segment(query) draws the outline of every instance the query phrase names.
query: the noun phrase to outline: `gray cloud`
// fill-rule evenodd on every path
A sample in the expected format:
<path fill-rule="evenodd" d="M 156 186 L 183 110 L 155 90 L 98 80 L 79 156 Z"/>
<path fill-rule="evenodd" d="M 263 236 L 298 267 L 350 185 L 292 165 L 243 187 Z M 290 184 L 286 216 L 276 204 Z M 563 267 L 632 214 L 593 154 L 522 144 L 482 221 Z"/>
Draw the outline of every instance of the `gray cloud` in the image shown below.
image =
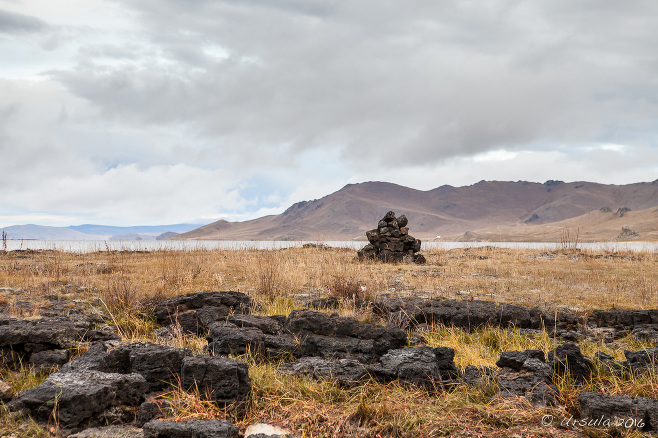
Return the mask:
<path fill-rule="evenodd" d="M 483 179 L 590 179 L 613 182 L 655 179 L 658 137 L 658 54 L 654 48 L 658 35 L 658 3 L 650 1 L 560 0 L 475 2 L 367 0 L 340 3 L 326 0 L 192 0 L 114 0 L 114 4 L 102 3 L 118 27 L 84 17 L 70 23 L 60 16 L 0 15 L 0 24 L 11 21 L 14 34 L 2 50 L 31 74 L 47 79 L 40 82 L 0 81 L 0 148 L 5 172 L 0 173 L 3 205 L 48 211 L 77 211 L 102 216 L 109 205 L 121 216 L 140 209 L 156 218 L 180 211 L 166 200 L 185 197 L 184 209 L 210 217 L 217 212 L 245 218 L 258 212 L 273 212 L 299 200 L 320 197 L 348 182 L 381 179 L 427 189 L 446 183 L 467 184 Z M 208 203 L 203 184 L 213 185 L 212 197 L 226 202 Z M 500 150 L 520 152 L 516 155 L 495 155 Z"/>
<path fill-rule="evenodd" d="M 32 33 L 41 32 L 49 28 L 48 24 L 38 18 L 28 15 L 15 13 L 0 9 L 0 33 L 14 34 L 15 33 Z"/>
<path fill-rule="evenodd" d="M 159 125 L 187 123 L 196 134 L 211 139 L 208 148 L 224 148 L 224 154 L 262 154 L 285 145 L 287 153 L 313 148 L 339 148 L 345 160 L 355 162 L 367 158 L 382 165 L 442 160 L 498 148 L 518 148 L 541 142 L 561 143 L 600 141 L 634 142 L 636 138 L 653 132 L 658 111 L 658 91 L 653 80 L 658 73 L 658 59 L 653 48 L 658 35 L 658 4 L 651 2 L 626 2 L 548 1 L 538 2 L 499 1 L 483 4 L 413 1 L 403 4 L 393 1 L 336 2 L 297 0 L 257 2 L 153 0 L 121 3 L 137 10 L 151 53 L 141 53 L 139 62 L 108 66 L 94 63 L 95 54 L 86 52 L 86 62 L 71 70 L 50 73 L 74 93 L 101 108 L 103 116 L 130 123 Z M 244 145 L 236 151 L 228 146 Z"/>

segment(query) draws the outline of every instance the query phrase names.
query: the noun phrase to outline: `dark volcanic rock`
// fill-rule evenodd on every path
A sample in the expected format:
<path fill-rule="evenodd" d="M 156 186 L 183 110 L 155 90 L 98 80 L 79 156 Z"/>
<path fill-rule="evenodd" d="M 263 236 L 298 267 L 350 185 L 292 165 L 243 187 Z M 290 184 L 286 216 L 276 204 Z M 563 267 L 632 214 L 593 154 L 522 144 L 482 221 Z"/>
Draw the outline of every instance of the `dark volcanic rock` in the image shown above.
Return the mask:
<path fill-rule="evenodd" d="M 208 351 L 215 355 L 244 354 L 249 351 L 255 354 L 262 353 L 264 349 L 264 334 L 260 329 L 253 327 L 245 327 L 241 328 L 232 323 L 224 322 L 210 324 L 208 335 L 205 337 L 208 341 Z"/>
<path fill-rule="evenodd" d="M 78 370 L 74 372 L 55 373 L 50 376 L 39 386 L 20 392 L 8 405 L 11 410 L 17 410 L 29 415 L 38 422 L 48 422 L 54 414 L 56 422 L 63 428 L 75 431 L 85 427 L 110 423 L 117 420 L 117 412 L 111 408 L 139 405 L 148 389 L 147 381 L 140 374 L 120 374 L 86 370 Z M 121 412 L 119 422 L 132 421 L 130 412 Z"/>
<path fill-rule="evenodd" d="M 543 351 L 538 350 L 526 350 L 522 352 L 516 351 L 502 353 L 497 365 L 503 368 L 496 373 L 501 396 L 523 396 L 535 406 L 554 405 L 556 402 L 557 388 L 552 382 L 553 367 L 545 363 Z"/>
<path fill-rule="evenodd" d="M 326 298 L 321 298 L 313 300 L 308 304 L 308 308 L 319 309 L 336 309 L 340 306 L 340 301 L 335 297 L 330 297 Z"/>
<path fill-rule="evenodd" d="M 472 386 L 476 386 L 491 383 L 494 376 L 497 370 L 492 367 L 478 367 L 471 365 L 467 365 L 464 369 L 461 376 L 461 380 L 468 385 Z"/>
<path fill-rule="evenodd" d="M 656 366 L 658 363 L 658 347 L 655 348 L 642 350 L 635 352 L 627 351 L 629 350 L 624 351 L 624 354 L 627 359 L 628 365 L 631 371 L 638 372 L 645 371 Z"/>
<path fill-rule="evenodd" d="M 306 376 L 320 380 L 326 380 L 334 382 L 341 386 L 350 386 L 359 383 L 368 378 L 368 371 L 367 367 L 358 361 L 349 359 L 327 360 L 316 357 L 304 357 L 294 362 L 281 364 L 278 369 L 282 372 L 297 376 Z"/>
<path fill-rule="evenodd" d="M 118 425 L 114 426 L 108 426 L 86 429 L 78 433 L 68 436 L 68 438 L 143 438 L 143 433 L 142 429 L 133 426 Z"/>
<path fill-rule="evenodd" d="M 524 364 L 518 372 L 508 368 L 501 369 L 496 375 L 500 390 L 501 395 L 506 396 L 523 396 L 535 406 L 554 405 L 556 404 L 557 387 L 551 382 L 552 370 L 550 366 L 535 358 L 529 358 Z"/>
<path fill-rule="evenodd" d="M 32 362 L 38 367 L 49 368 L 60 365 L 67 361 L 62 358 L 69 355 L 65 351 L 76 347 L 79 342 L 94 340 L 94 338 L 113 338 L 112 334 L 91 329 L 93 322 L 84 318 L 79 318 L 75 320 L 70 320 L 66 318 L 57 317 L 32 320 L 21 320 L 10 318 L 0 319 L 0 349 L 2 362 L 10 367 L 20 363 Z"/>
<path fill-rule="evenodd" d="M 177 384 L 184 358 L 191 355 L 191 350 L 158 344 L 140 342 L 121 346 L 109 351 L 106 345 L 101 343 L 94 344 L 87 352 L 64 366 L 62 371 L 94 370 L 109 373 L 117 373 L 124 374 L 137 373 L 143 376 L 148 383 L 149 391 L 164 389 Z"/>
<path fill-rule="evenodd" d="M 555 315 L 550 315 L 538 309 L 519 305 L 505 304 L 479 300 L 465 301 L 433 299 L 403 298 L 386 296 L 381 298 L 373 303 L 373 309 L 375 313 L 387 317 L 401 326 L 424 324 L 439 324 L 469 329 L 474 329 L 485 326 L 500 327 L 515 327 L 521 329 L 541 329 L 552 326 L 555 321 Z M 558 328 L 565 328 L 579 325 L 579 319 L 571 314 L 558 313 L 557 317 Z"/>
<path fill-rule="evenodd" d="M 407 337 L 405 332 L 397 327 L 391 326 L 384 327 L 336 315 L 329 316 L 320 312 L 309 310 L 295 310 L 289 316 L 286 323 L 286 329 L 300 338 L 300 346 L 296 354 L 303 356 L 314 356 L 326 358 L 354 358 L 366 363 L 371 362 L 391 349 L 399 348 L 405 346 L 407 342 Z"/>
<path fill-rule="evenodd" d="M 147 400 L 141 404 L 137 412 L 134 425 L 141 428 L 144 424 L 155 419 L 165 417 L 173 412 L 174 405 L 166 398 L 154 397 Z"/>
<path fill-rule="evenodd" d="M 636 338 L 640 340 L 646 341 L 650 341 L 658 343 L 658 324 L 637 324 L 633 329 L 631 333 Z"/>
<path fill-rule="evenodd" d="M 160 303 L 154 307 L 153 312 L 160 324 L 178 324 L 186 332 L 200 335 L 205 333 L 209 325 L 213 322 L 224 320 L 231 313 L 248 314 L 251 298 L 247 295 L 240 292 L 227 291 L 223 292 L 201 292 L 175 297 Z"/>
<path fill-rule="evenodd" d="M 294 336 L 284 332 L 279 322 L 272 318 L 254 317 L 260 319 L 250 320 L 233 320 L 246 326 L 240 327 L 234 324 L 227 322 L 211 324 L 206 338 L 208 342 L 207 350 L 210 354 L 217 355 L 244 354 L 248 352 L 272 358 L 289 353 L 294 354 L 297 348 Z M 262 327 L 269 333 L 283 332 L 283 334 L 267 334 L 255 325 Z M 248 323 L 255 324 L 248 327 Z"/>
<path fill-rule="evenodd" d="M 69 350 L 45 350 L 47 351 L 42 351 L 31 354 L 29 362 L 38 369 L 46 370 L 61 366 L 68 362 L 69 358 Z"/>
<path fill-rule="evenodd" d="M 246 315 L 239 314 L 235 315 L 230 315 L 227 321 L 239 327 L 254 327 L 260 329 L 264 334 L 275 335 L 281 334 L 283 331 L 283 325 L 279 322 L 279 318 L 275 318 L 266 316 Z"/>
<path fill-rule="evenodd" d="M 386 381 L 397 380 L 433 389 L 441 388 L 453 383 L 459 377 L 459 373 L 454 364 L 454 350 L 446 347 L 433 348 L 429 347 L 418 347 L 391 350 L 381 358 L 379 362 L 371 367 L 371 371 L 376 378 Z"/>
<path fill-rule="evenodd" d="M 181 422 L 171 421 L 151 421 L 143 425 L 144 438 L 238 438 L 239 429 L 226 420 L 201 419 Z"/>
<path fill-rule="evenodd" d="M 554 350 L 549 353 L 548 358 L 552 363 L 556 373 L 561 374 L 567 372 L 577 381 L 581 381 L 590 377 L 594 367 L 592 362 L 580 352 L 580 347 L 575 344 L 570 343 L 566 343 L 559 346 Z"/>
<path fill-rule="evenodd" d="M 376 359 L 378 355 L 374 345 L 374 341 L 370 339 L 360 339 L 346 336 L 340 337 L 316 335 L 307 335 L 302 338 L 300 346 L 297 352 L 300 356 L 322 357 L 326 359 L 345 358 L 353 358 L 365 363 L 369 363 Z"/>
<path fill-rule="evenodd" d="M 510 351 L 502 352 L 499 359 L 496 363 L 497 366 L 502 368 L 506 367 L 516 371 L 520 371 L 526 361 L 532 358 L 540 360 L 542 362 L 546 362 L 545 353 L 541 350 L 526 350 L 524 351 Z"/>
<path fill-rule="evenodd" d="M 611 373 L 620 373 L 629 368 L 627 362 L 620 362 L 614 359 L 614 357 L 610 355 L 600 351 L 594 354 L 594 359 L 596 360 L 601 364 L 605 366 Z"/>
<path fill-rule="evenodd" d="M 626 395 L 611 395 L 593 392 L 583 392 L 578 397 L 580 408 L 580 415 L 582 419 L 593 420 L 599 420 L 600 425 L 607 425 L 603 422 L 607 420 L 609 425 L 621 426 L 626 429 L 638 429 L 642 431 L 654 431 L 658 430 L 658 400 L 642 397 L 632 398 Z"/>
<path fill-rule="evenodd" d="M 624 330 L 629 331 L 633 330 L 636 326 L 654 325 L 658 324 L 658 309 L 645 310 L 625 309 L 613 309 L 611 310 L 595 310 L 589 322 L 598 327 L 611 327 L 622 331 Z"/>
<path fill-rule="evenodd" d="M 251 383 L 248 373 L 248 365 L 243 362 L 227 358 L 206 356 L 184 357 L 182 368 L 181 383 L 184 389 L 197 389 L 201 395 L 221 405 L 237 402 L 244 402 L 251 390 Z"/>

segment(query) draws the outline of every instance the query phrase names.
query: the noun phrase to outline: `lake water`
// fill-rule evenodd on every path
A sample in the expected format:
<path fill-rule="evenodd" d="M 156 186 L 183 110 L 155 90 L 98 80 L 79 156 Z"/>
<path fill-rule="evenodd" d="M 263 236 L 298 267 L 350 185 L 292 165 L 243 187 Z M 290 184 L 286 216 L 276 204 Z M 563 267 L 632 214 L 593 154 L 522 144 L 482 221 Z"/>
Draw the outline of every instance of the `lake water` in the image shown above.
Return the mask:
<path fill-rule="evenodd" d="M 17 240 L 7 240 L 7 250 L 48 249 L 79 253 L 111 250 L 130 251 L 175 250 L 185 251 L 198 250 L 235 250 L 258 249 L 277 249 L 299 247 L 306 243 L 324 244 L 334 247 L 340 247 L 358 249 L 364 246 L 368 242 L 362 241 L 214 241 L 203 240 L 197 241 L 148 241 L 144 240 L 136 241 L 99 241 L 95 240 L 75 241 Z M 562 248 L 562 244 L 547 242 L 455 242 L 429 241 L 422 244 L 423 250 L 491 246 L 505 248 L 540 249 L 552 250 Z M 612 252 L 621 251 L 641 251 L 658 252 L 658 243 L 610 242 L 578 243 L 577 248 L 587 250 L 595 250 Z"/>

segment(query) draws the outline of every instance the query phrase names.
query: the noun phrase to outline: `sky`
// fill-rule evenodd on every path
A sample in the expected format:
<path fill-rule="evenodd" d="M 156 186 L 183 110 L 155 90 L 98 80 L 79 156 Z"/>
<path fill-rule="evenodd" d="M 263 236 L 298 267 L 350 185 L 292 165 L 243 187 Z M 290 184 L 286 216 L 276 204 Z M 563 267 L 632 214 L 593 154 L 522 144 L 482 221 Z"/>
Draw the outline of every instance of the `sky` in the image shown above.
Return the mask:
<path fill-rule="evenodd" d="M 294 202 L 320 198 L 352 182 L 387 181 L 427 191 L 442 185 L 464 186 L 483 180 L 526 181 L 564 180 L 622 184 L 656 180 L 658 169 L 658 2 L 629 0 L 437 1 L 417 0 L 248 0 L 0 0 L 0 226 L 30 223 L 60 226 L 94 223 L 114 225 L 209 223 L 219 219 L 244 220 L 282 212 Z"/>

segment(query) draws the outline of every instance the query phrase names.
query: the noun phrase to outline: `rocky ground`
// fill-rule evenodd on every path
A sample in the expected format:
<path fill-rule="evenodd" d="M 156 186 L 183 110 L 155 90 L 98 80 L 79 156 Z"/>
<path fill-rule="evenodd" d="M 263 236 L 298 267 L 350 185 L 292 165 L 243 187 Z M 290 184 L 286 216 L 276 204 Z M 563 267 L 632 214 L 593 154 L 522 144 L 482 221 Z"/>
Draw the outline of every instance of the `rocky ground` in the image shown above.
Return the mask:
<path fill-rule="evenodd" d="M 293 436 L 296 431 L 286 431 L 270 425 L 255 433 L 239 429 L 228 420 L 207 418 L 182 421 L 173 414 L 171 387 L 197 394 L 200 400 L 230 411 L 238 420 L 255 398 L 249 365 L 257 362 L 273 364 L 279 374 L 330 382 L 340 388 L 356 388 L 374 381 L 381 385 L 398 384 L 432 393 L 451 393 L 463 387 L 488 388 L 490 399 L 521 398 L 544 413 L 560 407 L 565 380 L 586 383 L 595 374 L 627 379 L 655 379 L 658 347 L 624 352 L 625 360 L 618 360 L 602 351 L 588 357 L 581 352 L 580 342 L 612 344 L 629 335 L 654 345 L 658 340 L 658 310 L 632 310 L 620 309 L 593 311 L 586 316 L 567 312 L 548 313 L 537 308 L 488 301 L 468 300 L 405 298 L 384 295 L 360 305 L 370 308 L 375 318 L 368 322 L 330 312 L 330 308 L 339 304 L 337 300 L 316 300 L 286 315 L 255 315 L 251 296 L 235 291 L 194 293 L 163 300 L 149 300 L 148 311 L 157 324 L 154 342 L 129 342 L 118 335 L 111 316 L 94 310 L 86 303 L 54 299 L 39 318 L 24 319 L 5 317 L 0 320 L 0 346 L 4 365 L 11 370 L 29 364 L 47 376 L 42 383 L 14 394 L 8 384 L 0 385 L 7 417 L 28 419 L 51 427 L 52 434 L 73 437 L 182 437 Z M 576 433 L 586 427 L 625 432 L 658 434 L 658 399 L 583 390 L 577 396 L 576 414 L 555 435 Z M 502 351 L 494 368 L 475 363 L 458 368 L 455 363 L 455 348 L 433 346 L 422 336 L 435 326 L 453 327 L 472 333 L 487 327 L 516 331 L 528 337 L 543 333 L 553 338 L 558 346 L 547 353 L 539 349 Z M 201 352 L 173 345 L 177 335 L 206 338 Z M 546 436 L 553 436 L 552 424 L 544 429 Z M 251 362 L 235 359 L 248 355 Z"/>

